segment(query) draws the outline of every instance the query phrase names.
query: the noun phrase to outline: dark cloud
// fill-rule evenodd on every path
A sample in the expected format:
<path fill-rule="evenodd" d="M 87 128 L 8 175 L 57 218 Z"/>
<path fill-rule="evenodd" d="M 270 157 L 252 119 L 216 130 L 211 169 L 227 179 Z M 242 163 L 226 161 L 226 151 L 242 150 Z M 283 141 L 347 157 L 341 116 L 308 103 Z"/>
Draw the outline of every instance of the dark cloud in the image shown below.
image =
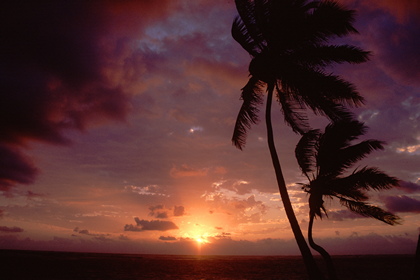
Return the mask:
<path fill-rule="evenodd" d="M 127 241 L 131 239 L 129 237 L 122 234 L 117 238 L 120 240 Z"/>
<path fill-rule="evenodd" d="M 29 184 L 33 182 L 38 171 L 30 159 L 24 155 L 15 147 L 11 145 L 2 145 L 0 142 L 0 191 L 8 191 L 13 185 L 18 184 Z"/>
<path fill-rule="evenodd" d="M 417 35 L 420 31 L 420 20 L 413 18 L 409 20 L 409 22 L 403 25 L 389 19 L 377 18 L 376 21 L 381 21 L 381 27 L 373 22 L 371 25 L 377 27 L 370 35 L 372 50 L 377 58 L 374 59 L 383 65 L 388 74 L 399 81 L 406 84 L 419 85 L 420 75 L 420 66 L 418 50 L 420 47 L 420 39 Z M 387 22 L 386 26 L 383 24 Z"/>
<path fill-rule="evenodd" d="M 17 2 L 9 2 L 1 8 L 5 12 L 1 22 L 3 39 L 0 44 L 2 67 L 1 65 L 2 78 L 0 86 L 0 125 L 2 132 L 0 139 L 4 141 L 22 142 L 29 138 L 56 143 L 66 142 L 62 131 L 69 128 L 84 129 L 89 117 L 119 118 L 123 117 L 128 104 L 122 89 L 110 85 L 101 72 L 105 66 L 106 53 L 101 48 L 100 42 L 108 34 L 105 9 L 90 2 L 51 1 L 43 4 L 27 2 L 24 6 Z"/>
<path fill-rule="evenodd" d="M 86 229 L 80 230 L 77 226 L 73 231 L 78 233 L 82 235 L 92 236 L 92 239 L 102 242 L 112 241 L 113 240 L 109 238 L 110 234 L 102 234 L 90 233 L 89 230 Z M 77 235 L 73 235 L 71 236 L 75 236 Z M 121 236 L 120 239 L 121 241 Z"/>
<path fill-rule="evenodd" d="M 166 212 L 157 212 L 155 215 L 156 218 L 160 219 L 164 219 L 168 218 L 168 213 Z"/>
<path fill-rule="evenodd" d="M 183 216 L 185 214 L 185 210 L 184 206 L 175 206 L 174 208 L 173 215 L 176 216 Z"/>
<path fill-rule="evenodd" d="M 124 227 L 124 231 L 131 231 L 138 232 L 143 231 L 143 229 L 132 224 L 126 224 Z"/>
<path fill-rule="evenodd" d="M 231 233 L 225 232 L 221 232 L 223 233 L 214 236 L 214 238 L 219 238 L 217 239 L 226 238 L 231 238 Z"/>
<path fill-rule="evenodd" d="M 0 19 L 0 110 L 0 152 L 8 157 L 0 156 L 1 161 L 8 160 L 9 164 L 5 165 L 1 162 L 0 186 L 4 191 L 17 184 L 33 182 L 37 171 L 29 161 L 10 144 L 21 146 L 34 140 L 57 144 L 64 144 L 69 142 L 65 135 L 66 130 L 85 130 L 89 125 L 111 120 L 123 120 L 130 108 L 130 91 L 126 85 L 124 74 L 119 74 L 118 62 L 130 56 L 126 46 L 139 36 L 143 27 L 147 24 L 166 14 L 169 1 L 69 1 L 59 0 L 39 3 L 28 1 L 3 1 L 0 6 L 3 13 Z M 7 170 L 2 166 L 8 166 Z"/>
<path fill-rule="evenodd" d="M 172 236 L 165 236 L 167 237 L 163 236 L 161 236 L 160 235 L 159 240 L 168 241 L 173 241 L 177 240 L 177 238 Z"/>
<path fill-rule="evenodd" d="M 144 231 L 156 230 L 159 231 L 165 231 L 169 230 L 178 229 L 178 228 L 174 223 L 170 221 L 152 220 L 151 221 L 147 220 L 142 220 L 137 217 L 135 218 L 136 224 L 136 225 L 129 224 L 125 225 L 124 230 L 127 231 L 139 231 L 137 232 Z"/>
<path fill-rule="evenodd" d="M 389 196 L 384 199 L 385 205 L 391 212 L 405 212 L 420 213 L 420 201 L 413 198 L 408 197 L 408 196 L 403 195 L 401 196 Z"/>
<path fill-rule="evenodd" d="M 372 60 L 376 62 L 387 74 L 400 83 L 414 85 L 418 86 L 420 79 L 420 66 L 418 50 L 420 46 L 420 39 L 418 35 L 420 31 L 420 3 L 416 0 L 403 0 L 399 1 L 387 0 L 371 0 L 367 1 L 345 0 L 339 0 L 358 12 L 357 21 L 358 28 L 361 34 L 357 36 L 366 46 L 368 50 L 373 52 Z"/>
<path fill-rule="evenodd" d="M 161 210 L 165 208 L 164 205 L 158 205 L 154 206 L 150 206 L 149 209 L 150 211 L 149 216 L 153 216 L 159 219 L 164 219 L 168 218 L 168 214 L 167 211 L 159 211 L 157 210 Z"/>
<path fill-rule="evenodd" d="M 14 227 L 0 226 L 0 232 L 11 233 L 17 233 L 25 231 L 22 228 L 18 227 Z"/>
<path fill-rule="evenodd" d="M 415 193 L 420 192 L 420 185 L 418 185 L 418 184 L 406 181 L 400 181 L 399 185 L 399 189 L 401 189 L 408 193 Z"/>

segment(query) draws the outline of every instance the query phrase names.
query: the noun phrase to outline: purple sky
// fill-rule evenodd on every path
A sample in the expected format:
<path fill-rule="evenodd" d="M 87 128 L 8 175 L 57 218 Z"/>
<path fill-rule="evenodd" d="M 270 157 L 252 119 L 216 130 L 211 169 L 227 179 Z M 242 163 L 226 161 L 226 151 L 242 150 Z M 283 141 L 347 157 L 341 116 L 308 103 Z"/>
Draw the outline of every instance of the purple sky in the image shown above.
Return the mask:
<path fill-rule="evenodd" d="M 193 254 L 299 254 L 280 201 L 266 142 L 264 122 L 252 127 L 244 151 L 237 150 L 230 141 L 237 113 L 241 105 L 240 90 L 247 82 L 250 57 L 231 37 L 230 28 L 236 12 L 233 0 L 173 0 L 145 1 L 53 1 L 47 5 L 28 1 L 2 3 L 0 62 L 0 248 L 140 253 Z M 330 219 L 316 220 L 314 234 L 317 241 L 333 254 L 414 253 L 420 226 L 420 54 L 420 3 L 415 0 L 339 0 L 359 13 L 354 24 L 360 33 L 346 38 L 347 42 L 373 52 L 371 61 L 358 65 L 341 65 L 334 68 L 335 72 L 356 85 L 367 104 L 353 111 L 370 129 L 364 137 L 387 141 L 386 149 L 372 154 L 359 165 L 373 165 L 402 181 L 400 188 L 370 195 L 372 202 L 402 217 L 403 225 L 392 226 L 353 214 L 334 202 L 326 202 Z M 278 151 L 295 211 L 305 234 L 308 221 L 307 197 L 296 183 L 305 182 L 294 159 L 294 148 L 299 138 L 283 122 L 279 107 L 274 103 L 273 116 Z M 322 130 L 327 121 L 318 117 L 311 123 Z"/>

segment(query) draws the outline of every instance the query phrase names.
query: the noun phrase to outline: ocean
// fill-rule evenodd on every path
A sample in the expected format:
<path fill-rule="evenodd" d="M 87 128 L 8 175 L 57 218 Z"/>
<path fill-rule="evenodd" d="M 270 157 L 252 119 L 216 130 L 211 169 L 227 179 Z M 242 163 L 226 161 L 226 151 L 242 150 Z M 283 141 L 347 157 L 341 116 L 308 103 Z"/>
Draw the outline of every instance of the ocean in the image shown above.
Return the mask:
<path fill-rule="evenodd" d="M 82 280 L 88 280 L 95 279 L 99 280 L 112 279 L 136 280 L 145 279 L 183 279 L 188 280 L 261 279 L 307 280 L 306 272 L 300 257 L 296 256 L 193 256 L 171 255 L 143 255 L 121 254 L 85 253 L 0 250 L 0 278 L 6 280 L 59 280 L 63 279 Z M 369 255 L 367 256 L 333 256 L 339 279 L 348 280 L 368 279 L 373 280 L 400 280 L 412 279 L 415 255 Z M 321 266 L 323 261 L 317 258 Z"/>

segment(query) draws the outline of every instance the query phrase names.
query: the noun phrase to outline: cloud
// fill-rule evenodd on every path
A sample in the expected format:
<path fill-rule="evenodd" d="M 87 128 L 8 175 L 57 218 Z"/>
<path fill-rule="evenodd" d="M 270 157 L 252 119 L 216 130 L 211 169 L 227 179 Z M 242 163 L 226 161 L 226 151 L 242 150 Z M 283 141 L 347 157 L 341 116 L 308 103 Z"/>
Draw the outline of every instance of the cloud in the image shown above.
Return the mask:
<path fill-rule="evenodd" d="M 174 208 L 173 215 L 176 216 L 183 216 L 185 214 L 185 210 L 184 206 L 175 206 Z"/>
<path fill-rule="evenodd" d="M 112 120 L 124 120 L 130 109 L 131 88 L 124 62 L 131 58 L 132 52 L 130 45 L 141 35 L 144 28 L 167 14 L 170 1 L 69 1 L 59 0 L 43 3 L 27 2 L 23 5 L 19 2 L 8 1 L 1 4 L 1 9 L 4 13 L 0 20 L 2 39 L 0 43 L 0 71 L 2 75 L 0 81 L 0 145 L 1 153 L 6 153 L 12 165 L 9 169 L 16 168 L 0 178 L 1 188 L 6 191 L 13 185 L 33 182 L 37 173 L 35 168 L 22 153 L 16 151 L 16 147 L 23 147 L 29 141 L 39 141 L 57 144 L 65 144 L 70 141 L 65 135 L 66 130 L 86 130 L 90 125 Z"/>
<path fill-rule="evenodd" d="M 391 0 L 370 0 L 366 1 L 350 0 L 339 0 L 347 5 L 356 4 L 361 6 L 355 8 L 359 11 L 368 10 L 374 10 L 381 9 L 387 12 L 397 18 L 400 22 L 404 22 L 407 18 L 414 17 L 420 15 L 420 3 L 416 0 L 401 0 L 397 1 Z"/>
<path fill-rule="evenodd" d="M 397 17 L 397 18 L 400 22 L 404 22 L 407 18 L 416 16 L 420 16 L 420 3 L 416 0 L 401 0 L 397 1 L 389 0 L 372 0 L 373 3 Z"/>
<path fill-rule="evenodd" d="M 117 238 L 120 240 L 127 241 L 131 239 L 129 237 L 122 234 Z"/>
<path fill-rule="evenodd" d="M 110 234 L 91 233 L 86 229 L 81 230 L 77 227 L 73 229 L 73 231 L 78 233 L 82 235 L 92 236 L 92 239 L 97 240 L 101 242 L 113 241 L 112 240 L 110 237 Z M 76 235 L 71 235 L 74 236 L 78 236 Z M 121 235 L 120 238 L 118 239 L 121 239 Z"/>
<path fill-rule="evenodd" d="M 131 185 L 128 185 L 124 187 L 125 191 L 132 192 L 140 195 L 149 196 L 164 196 L 168 197 L 170 195 L 165 194 L 163 189 L 160 186 L 156 185 L 149 185 L 144 187 L 140 187 Z"/>
<path fill-rule="evenodd" d="M 360 24 L 359 30 L 361 34 L 357 36 L 362 42 L 368 50 L 373 52 L 372 60 L 388 75 L 400 83 L 419 86 L 420 68 L 417 60 L 420 43 L 420 39 L 417 35 L 420 31 L 420 3 L 416 0 L 404 0 L 400 1 L 384 0 L 354 1 L 356 0 L 341 0 L 353 8 L 358 12 L 357 20 Z"/>
<path fill-rule="evenodd" d="M 229 215 L 234 215 L 237 223 L 258 223 L 262 221 L 262 217 L 267 213 L 268 207 L 264 202 L 256 200 L 255 195 L 251 195 L 244 198 L 235 195 L 231 196 L 233 192 L 224 190 L 219 192 L 216 191 L 203 194 L 202 197 L 204 198 L 211 210 L 208 212 L 211 214 L 217 211 Z"/>
<path fill-rule="evenodd" d="M 167 213 L 163 211 L 158 211 L 156 210 L 160 210 L 164 209 L 164 205 L 160 204 L 159 205 L 151 206 L 149 208 L 150 211 L 149 216 L 154 216 L 158 218 L 163 218 L 161 217 L 167 218 Z"/>
<path fill-rule="evenodd" d="M 388 26 L 383 26 L 383 25 L 372 32 L 372 51 L 379 57 L 375 58 L 379 62 L 383 63 L 383 69 L 387 71 L 390 76 L 399 81 L 409 85 L 419 85 L 420 71 L 418 62 L 414 58 L 418 56 L 418 50 L 420 47 L 420 40 L 417 35 L 420 31 L 420 22 L 418 19 L 404 26 L 388 21 Z"/>
<path fill-rule="evenodd" d="M 169 216 L 170 210 L 174 217 L 175 216 L 182 216 L 185 214 L 185 210 L 184 206 L 174 206 L 174 208 L 173 209 L 169 208 L 166 208 L 164 205 L 160 204 L 161 205 L 151 206 L 149 208 L 150 211 L 149 216 L 153 216 L 159 219 L 167 219 Z"/>
<path fill-rule="evenodd" d="M 88 230 L 86 229 L 82 230 L 81 230 L 77 233 L 82 234 L 90 235 L 88 234 L 90 234 Z"/>
<path fill-rule="evenodd" d="M 168 217 L 168 213 L 166 212 L 157 212 L 155 215 L 156 218 L 161 219 L 167 219 Z"/>
<path fill-rule="evenodd" d="M 232 233 L 225 232 L 221 232 L 223 233 L 214 236 L 214 238 L 219 238 L 219 239 L 223 238 L 221 239 L 226 238 L 230 238 L 231 234 Z"/>
<path fill-rule="evenodd" d="M 197 169 L 189 166 L 185 164 L 184 164 L 179 167 L 175 167 L 175 166 L 171 168 L 170 173 L 171 177 L 175 178 L 192 177 L 199 177 L 206 176 L 208 172 L 208 169 Z"/>
<path fill-rule="evenodd" d="M 167 237 L 163 236 L 161 236 L 160 235 L 159 240 L 169 241 L 173 241 L 177 240 L 177 238 L 173 236 L 165 236 Z"/>
<path fill-rule="evenodd" d="M 16 147 L 9 145 L 4 145 L 0 142 L 0 191 L 7 191 L 16 184 L 29 184 L 33 183 L 38 172 L 38 169 L 34 165 L 32 161 L 26 156 L 21 153 Z"/>
<path fill-rule="evenodd" d="M 420 185 L 418 185 L 418 184 L 406 181 L 400 181 L 399 185 L 399 189 L 401 189 L 406 192 L 409 193 L 415 193 L 420 192 Z"/>
<path fill-rule="evenodd" d="M 159 231 L 165 231 L 169 230 L 178 229 L 178 228 L 174 223 L 170 221 L 152 220 L 151 221 L 147 220 L 140 220 L 137 216 L 135 219 L 137 225 L 127 224 L 125 225 L 124 230 L 127 231 L 134 231 L 138 232 L 145 231 L 150 231 L 154 230 Z"/>
<path fill-rule="evenodd" d="M 22 228 L 18 227 L 14 227 L 0 226 L 0 232 L 9 233 L 17 233 L 25 231 Z"/>
<path fill-rule="evenodd" d="M 384 197 L 385 206 L 392 212 L 405 212 L 420 213 L 420 201 L 410 197 L 403 195 L 399 196 L 389 196 L 385 198 Z"/>

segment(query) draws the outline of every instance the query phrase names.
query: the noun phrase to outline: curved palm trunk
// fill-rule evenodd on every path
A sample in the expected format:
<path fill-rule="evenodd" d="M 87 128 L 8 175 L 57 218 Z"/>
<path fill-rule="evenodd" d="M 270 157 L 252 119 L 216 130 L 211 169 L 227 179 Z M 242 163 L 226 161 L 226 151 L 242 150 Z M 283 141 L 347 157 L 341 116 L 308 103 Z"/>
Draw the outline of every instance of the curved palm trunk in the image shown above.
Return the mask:
<path fill-rule="evenodd" d="M 323 258 L 326 264 L 328 272 L 329 278 L 331 280 L 336 280 L 338 279 L 336 273 L 334 265 L 331 257 L 327 251 L 322 247 L 315 243 L 312 236 L 312 231 L 315 214 L 311 213 L 308 228 L 308 240 L 311 247 L 312 248 L 318 252 Z"/>
<path fill-rule="evenodd" d="M 280 161 L 279 161 L 274 142 L 273 132 L 271 120 L 271 109 L 274 87 L 273 83 L 268 83 L 268 93 L 266 109 L 267 140 L 273 165 L 275 172 L 279 190 L 286 214 L 290 224 L 305 264 L 308 273 L 311 280 L 315 280 L 324 279 L 321 274 L 316 264 L 312 254 L 301 231 L 301 230 L 293 210 L 292 205 L 287 190 L 286 185 L 281 168 Z"/>

